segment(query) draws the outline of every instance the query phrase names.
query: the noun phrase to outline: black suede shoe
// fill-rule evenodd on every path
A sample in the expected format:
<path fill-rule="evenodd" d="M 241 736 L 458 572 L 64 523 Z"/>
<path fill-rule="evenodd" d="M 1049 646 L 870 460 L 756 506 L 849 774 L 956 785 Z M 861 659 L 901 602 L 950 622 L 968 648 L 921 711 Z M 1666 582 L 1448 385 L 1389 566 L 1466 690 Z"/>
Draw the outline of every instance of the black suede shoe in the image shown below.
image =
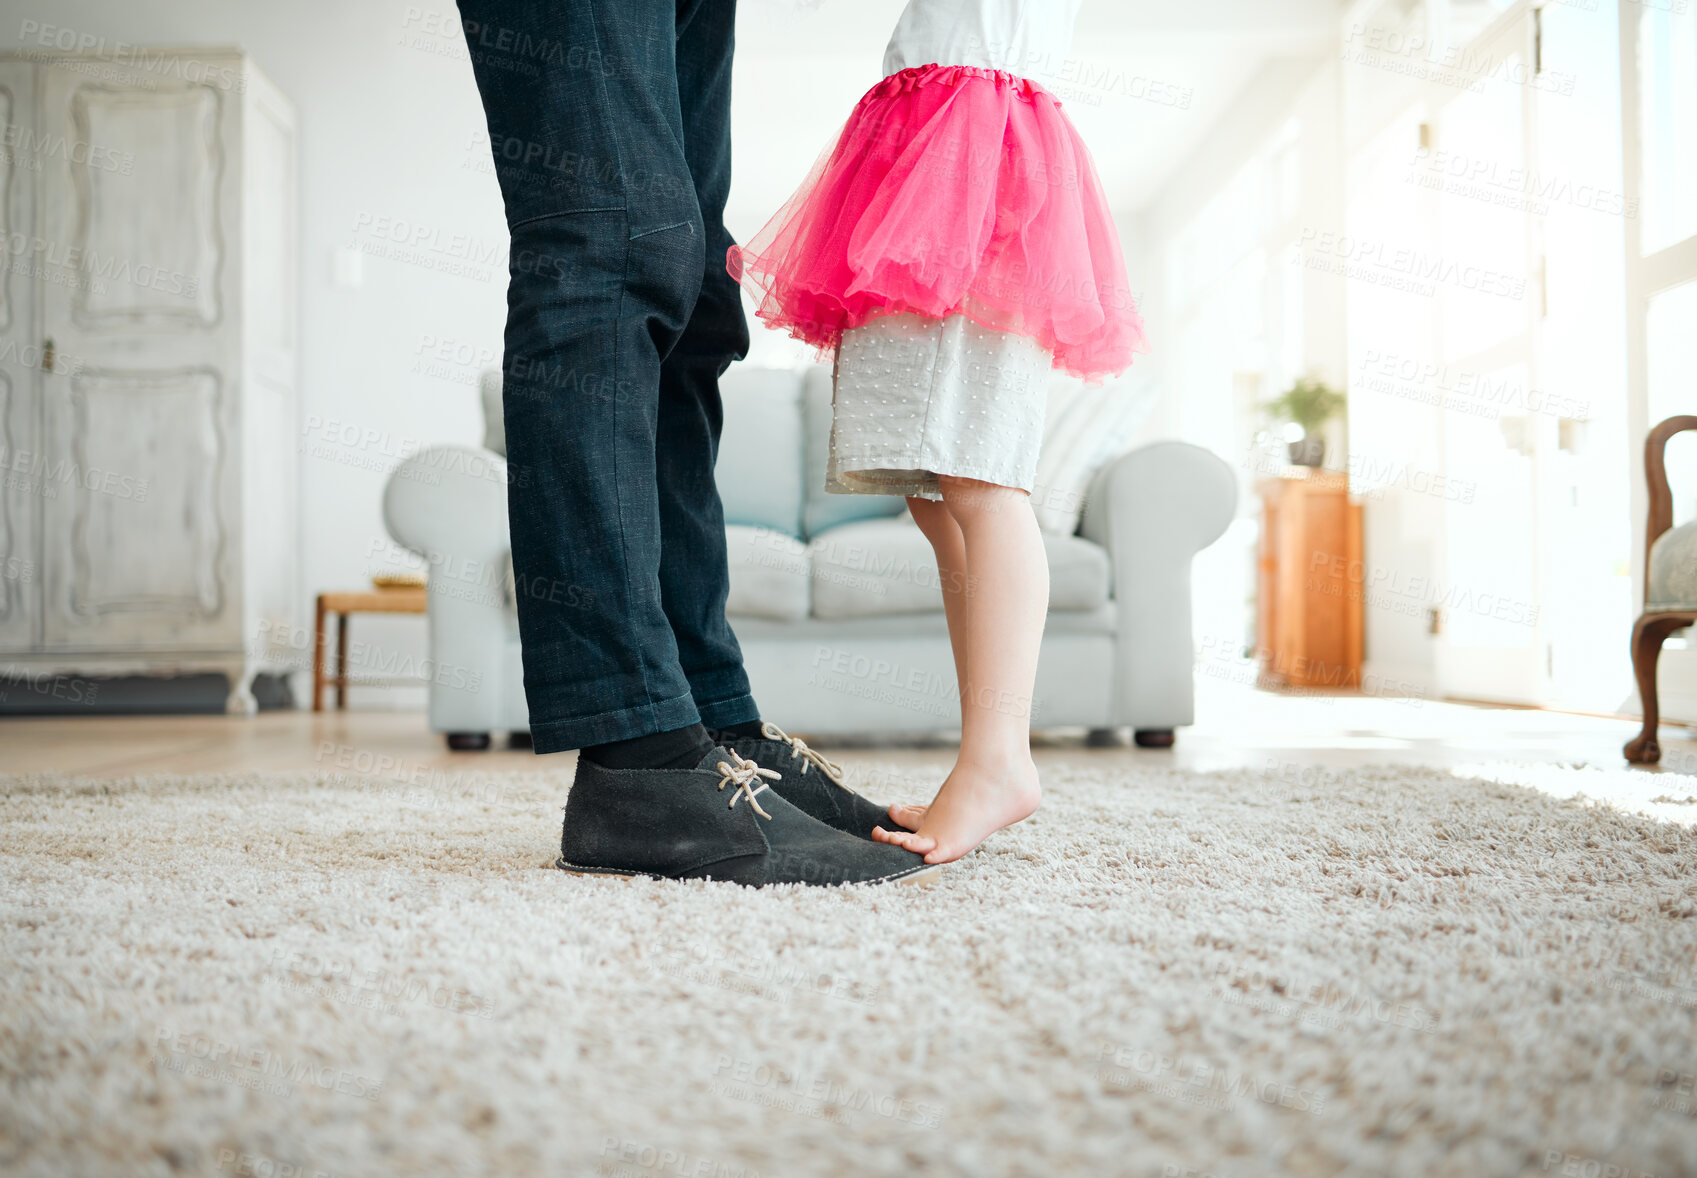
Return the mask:
<path fill-rule="evenodd" d="M 881 826 L 887 831 L 906 830 L 890 818 L 887 810 L 858 794 L 845 783 L 841 767 L 771 723 L 764 723 L 762 737 L 737 739 L 725 745 L 740 755 L 782 775 L 772 786 L 784 799 L 812 817 L 840 831 L 871 841 L 873 826 Z"/>
<path fill-rule="evenodd" d="M 578 874 L 726 880 L 749 886 L 790 883 L 830 886 L 850 883 L 933 882 L 942 870 L 903 848 L 859 839 L 815 820 L 767 786 L 781 776 L 727 749 L 713 749 L 694 770 L 607 769 L 580 757 L 565 811 L 559 868 Z"/>

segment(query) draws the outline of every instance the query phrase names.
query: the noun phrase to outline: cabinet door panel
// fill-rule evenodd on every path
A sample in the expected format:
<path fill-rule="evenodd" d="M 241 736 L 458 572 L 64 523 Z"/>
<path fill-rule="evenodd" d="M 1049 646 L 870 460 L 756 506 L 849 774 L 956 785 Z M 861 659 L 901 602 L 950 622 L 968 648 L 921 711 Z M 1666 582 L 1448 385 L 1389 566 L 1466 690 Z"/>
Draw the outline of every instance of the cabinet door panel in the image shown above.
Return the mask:
<path fill-rule="evenodd" d="M 222 231 L 217 185 L 222 162 L 218 135 L 219 93 L 206 85 L 143 93 L 104 86 L 80 85 L 70 91 L 70 118 L 73 135 L 90 146 L 86 161 L 69 168 L 77 213 L 66 258 L 77 257 L 87 280 L 71 288 L 73 316 L 79 327 L 108 331 L 152 326 L 197 328 L 216 326 L 220 311 L 218 275 Z"/>
<path fill-rule="evenodd" d="M 51 471 L 46 513 L 48 533 L 68 538 L 50 572 L 60 608 L 48 612 L 49 644 L 96 641 L 125 648 L 190 646 L 216 639 L 225 601 L 224 553 L 228 543 L 217 493 L 224 456 L 218 422 L 221 398 L 219 375 L 208 370 L 160 371 L 85 370 L 72 378 L 67 413 L 55 414 L 54 451 L 67 457 L 62 466 Z"/>
<path fill-rule="evenodd" d="M 236 649 L 242 645 L 237 527 L 241 518 L 238 320 L 229 299 L 240 287 L 235 248 L 241 96 L 212 84 L 179 82 L 116 67 L 93 78 L 65 64 L 41 64 L 40 117 L 43 133 L 83 145 L 43 170 L 42 236 L 52 269 L 42 285 L 42 329 L 74 363 L 49 373 L 43 385 L 43 448 L 49 462 L 43 496 L 43 641 L 48 650 Z"/>
<path fill-rule="evenodd" d="M 35 282 L 29 253 L 12 245 L 32 239 L 35 179 L 43 162 L 44 147 L 35 133 L 33 101 L 33 67 L 23 61 L 0 62 L 0 127 L 5 128 L 0 151 L 0 241 L 7 244 L 0 252 L 0 652 L 20 652 L 31 648 L 40 640 L 41 570 L 36 541 L 41 503 L 31 469 L 39 458 L 37 384 L 43 351 L 35 311 Z"/>

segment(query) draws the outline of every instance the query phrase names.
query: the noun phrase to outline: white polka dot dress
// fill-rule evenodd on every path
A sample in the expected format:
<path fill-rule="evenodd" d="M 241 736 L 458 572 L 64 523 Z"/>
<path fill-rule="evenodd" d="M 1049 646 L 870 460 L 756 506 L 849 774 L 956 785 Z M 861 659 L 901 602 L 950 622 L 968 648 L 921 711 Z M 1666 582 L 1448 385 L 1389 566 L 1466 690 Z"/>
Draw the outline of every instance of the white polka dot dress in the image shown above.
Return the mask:
<path fill-rule="evenodd" d="M 906 313 L 883 316 L 843 334 L 836 360 L 833 418 L 826 486 L 828 492 L 941 498 L 937 475 L 955 476 L 1031 491 L 1043 430 L 1052 359 L 1040 345 L 1025 336 L 987 329 L 959 314 L 942 320 Z"/>

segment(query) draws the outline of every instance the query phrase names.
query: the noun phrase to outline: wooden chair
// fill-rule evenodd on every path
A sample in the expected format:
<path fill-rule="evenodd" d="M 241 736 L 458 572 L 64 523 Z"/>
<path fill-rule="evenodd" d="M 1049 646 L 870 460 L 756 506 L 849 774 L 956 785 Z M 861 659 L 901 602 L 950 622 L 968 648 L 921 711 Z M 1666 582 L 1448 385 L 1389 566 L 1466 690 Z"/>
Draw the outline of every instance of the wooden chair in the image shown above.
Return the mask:
<path fill-rule="evenodd" d="M 1661 752 L 1657 738 L 1659 718 L 1657 666 L 1662 645 L 1669 634 L 1697 623 L 1697 521 L 1672 528 L 1672 498 L 1664 464 L 1667 441 L 1677 433 L 1697 429 L 1697 416 L 1675 416 L 1652 428 L 1645 443 L 1645 463 L 1648 494 L 1644 609 L 1633 628 L 1631 644 L 1633 663 L 1643 711 L 1643 726 L 1640 734 L 1623 747 L 1627 761 L 1649 765 L 1659 761 Z"/>

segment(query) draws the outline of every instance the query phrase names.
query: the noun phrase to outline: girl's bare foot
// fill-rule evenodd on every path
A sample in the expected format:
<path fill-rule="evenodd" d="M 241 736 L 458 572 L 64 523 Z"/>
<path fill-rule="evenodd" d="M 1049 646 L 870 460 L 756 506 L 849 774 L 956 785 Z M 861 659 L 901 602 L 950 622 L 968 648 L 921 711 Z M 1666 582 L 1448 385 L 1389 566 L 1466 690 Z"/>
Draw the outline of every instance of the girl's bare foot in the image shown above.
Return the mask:
<path fill-rule="evenodd" d="M 988 836 L 1029 816 L 1038 808 L 1041 794 L 1036 766 L 1027 758 L 1024 763 L 992 768 L 958 763 L 928 807 L 912 807 L 923 812 L 912 831 L 887 831 L 881 826 L 874 829 L 874 838 L 922 854 L 929 865 L 955 861 L 979 846 Z"/>

